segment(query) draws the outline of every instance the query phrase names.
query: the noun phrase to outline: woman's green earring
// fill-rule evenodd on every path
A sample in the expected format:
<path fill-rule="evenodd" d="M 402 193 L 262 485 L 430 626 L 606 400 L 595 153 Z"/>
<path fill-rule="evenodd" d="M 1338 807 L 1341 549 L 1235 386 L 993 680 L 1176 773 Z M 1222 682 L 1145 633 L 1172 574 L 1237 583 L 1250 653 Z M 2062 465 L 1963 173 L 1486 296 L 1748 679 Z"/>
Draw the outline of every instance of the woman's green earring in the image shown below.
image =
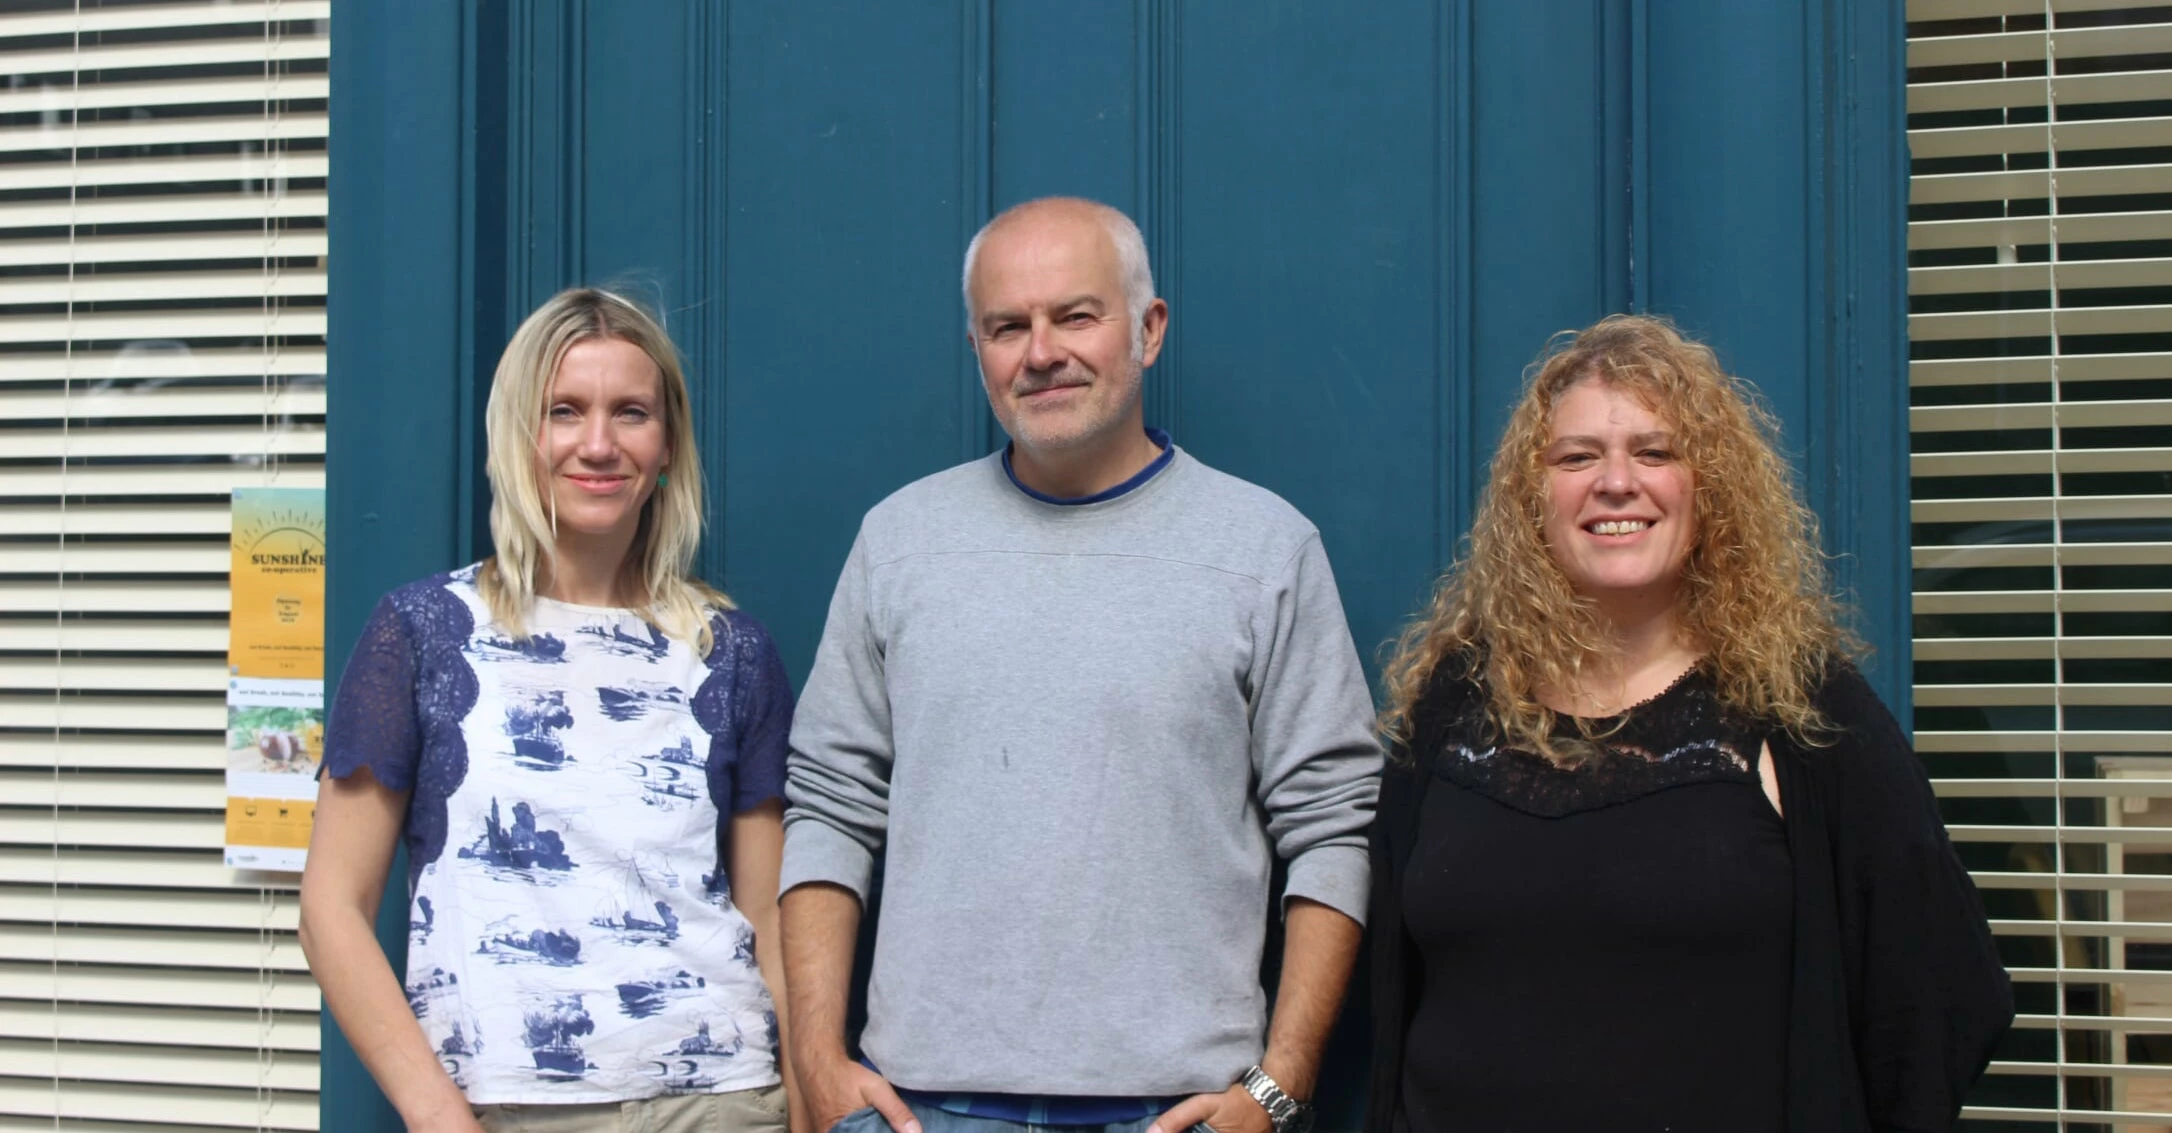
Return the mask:
<path fill-rule="evenodd" d="M 657 487 L 663 487 L 668 486 L 669 480 L 668 474 L 660 472 L 657 478 Z"/>

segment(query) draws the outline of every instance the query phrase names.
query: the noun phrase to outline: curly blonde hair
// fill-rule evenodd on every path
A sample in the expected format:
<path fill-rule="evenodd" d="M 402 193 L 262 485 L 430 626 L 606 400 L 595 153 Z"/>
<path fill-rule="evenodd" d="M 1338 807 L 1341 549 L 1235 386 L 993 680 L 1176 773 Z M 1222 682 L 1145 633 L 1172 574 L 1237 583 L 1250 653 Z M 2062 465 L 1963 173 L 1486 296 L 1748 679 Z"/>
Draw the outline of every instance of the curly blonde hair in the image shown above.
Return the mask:
<path fill-rule="evenodd" d="M 1840 624 L 1812 514 L 1802 501 L 1776 445 L 1777 422 L 1750 385 L 1723 372 L 1713 351 L 1655 316 L 1614 315 L 1582 331 L 1557 334 L 1537 362 L 1503 435 L 1461 559 L 1442 576 L 1426 613 L 1405 629 L 1385 672 L 1387 699 L 1381 730 L 1398 748 L 1409 744 L 1412 708 L 1444 663 L 1487 690 L 1486 717 L 1502 742 L 1569 766 L 1589 755 L 1596 736 L 1588 718 L 1572 717 L 1584 742 L 1564 744 L 1553 735 L 1558 715 L 1536 698 L 1541 688 L 1571 688 L 1614 648 L 1594 602 L 1576 593 L 1546 544 L 1547 472 L 1543 459 L 1555 405 L 1573 387 L 1590 378 L 1631 393 L 1667 423 L 1694 483 L 1695 538 L 1684 565 L 1678 627 L 1703 655 L 1723 706 L 1752 718 L 1774 721 L 1807 743 L 1827 727 L 1810 698 L 1830 661 L 1861 651 L 1861 645 Z"/>
<path fill-rule="evenodd" d="M 685 373 L 672 340 L 654 315 L 624 296 L 597 288 L 571 288 L 551 297 L 517 327 L 497 366 L 485 411 L 486 469 L 493 493 L 490 521 L 495 553 L 478 571 L 477 585 L 496 622 L 517 637 L 524 637 L 539 570 L 556 555 L 557 523 L 538 440 L 551 385 L 568 352 L 582 341 L 618 339 L 640 348 L 657 365 L 663 395 L 662 418 L 671 451 L 669 482 L 656 487 L 645 504 L 623 569 L 638 602 L 634 612 L 667 635 L 688 642 L 704 657 L 713 646 L 710 611 L 734 608 L 728 597 L 692 575 L 704 518 L 703 478 Z"/>

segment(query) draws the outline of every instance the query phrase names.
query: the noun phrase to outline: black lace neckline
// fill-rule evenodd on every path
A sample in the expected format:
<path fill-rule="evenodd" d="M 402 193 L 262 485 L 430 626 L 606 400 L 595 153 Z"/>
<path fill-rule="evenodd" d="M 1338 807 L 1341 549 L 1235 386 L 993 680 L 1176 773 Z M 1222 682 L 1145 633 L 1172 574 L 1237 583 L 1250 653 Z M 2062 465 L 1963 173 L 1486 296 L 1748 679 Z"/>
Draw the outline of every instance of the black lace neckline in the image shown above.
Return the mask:
<path fill-rule="evenodd" d="M 1417 732 L 1431 740 L 1418 750 L 1436 775 L 1519 811 L 1539 817 L 1556 818 L 1618 805 L 1670 788 L 1707 782 L 1734 782 L 1762 788 L 1755 762 L 1765 731 L 1722 707 L 1704 667 L 1695 665 L 1655 695 L 1611 716 L 1586 718 L 1597 739 L 1585 741 L 1575 718 L 1556 719 L 1555 739 L 1592 750 L 1582 762 L 1564 767 L 1532 752 L 1503 746 L 1485 717 L 1485 696 L 1474 682 L 1462 679 L 1437 683 L 1431 718 Z"/>
<path fill-rule="evenodd" d="M 1584 717 L 1557 713 L 1557 734 L 1577 735 L 1576 724 L 1577 719 L 1591 720 L 1594 730 L 1603 733 L 1633 714 L 1651 711 L 1652 707 L 1683 690 L 1704 672 L 1700 663 L 1691 665 L 1673 678 L 1659 691 L 1612 714 Z"/>

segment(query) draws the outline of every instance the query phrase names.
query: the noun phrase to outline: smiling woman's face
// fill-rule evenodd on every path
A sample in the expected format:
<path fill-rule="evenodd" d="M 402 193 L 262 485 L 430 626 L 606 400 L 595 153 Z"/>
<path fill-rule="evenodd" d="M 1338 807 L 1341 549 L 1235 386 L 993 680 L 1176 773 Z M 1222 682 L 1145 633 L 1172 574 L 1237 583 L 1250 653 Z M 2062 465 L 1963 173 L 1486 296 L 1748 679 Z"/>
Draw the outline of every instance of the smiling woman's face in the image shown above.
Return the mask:
<path fill-rule="evenodd" d="M 1673 602 L 1695 537 L 1694 476 L 1681 460 L 1670 427 L 1631 392 L 1593 377 L 1571 386 L 1554 404 L 1548 444 L 1543 454 L 1547 488 L 1544 535 L 1553 557 L 1578 593 L 1598 601 L 1603 610 L 1622 611 Z"/>
<path fill-rule="evenodd" d="M 560 534 L 631 536 L 638 525 L 641 511 L 669 457 L 664 418 L 662 379 L 656 363 L 639 347 L 622 339 L 590 338 L 568 348 L 548 392 L 537 441 Z"/>

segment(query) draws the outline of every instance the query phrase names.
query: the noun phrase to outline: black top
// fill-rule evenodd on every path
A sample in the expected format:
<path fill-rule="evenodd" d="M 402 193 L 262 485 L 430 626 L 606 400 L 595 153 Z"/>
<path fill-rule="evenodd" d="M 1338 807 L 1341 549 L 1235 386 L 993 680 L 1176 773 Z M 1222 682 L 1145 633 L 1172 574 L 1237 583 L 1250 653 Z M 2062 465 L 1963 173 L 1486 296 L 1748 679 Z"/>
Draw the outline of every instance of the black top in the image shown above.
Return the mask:
<path fill-rule="evenodd" d="M 1411 1133 L 1583 1130 L 1781 1133 L 1783 1119 L 1792 881 L 1785 829 L 1764 793 L 1755 764 L 1763 736 L 1720 712 L 1708 680 L 1694 670 L 1659 696 L 1599 725 L 1600 751 L 1570 769 L 1531 753 L 1493 748 L 1474 688 L 1463 682 L 1438 682 L 1416 712 L 1427 745 L 1415 752 L 1437 779 L 1423 803 L 1400 897 L 1421 980 L 1405 1046 L 1402 1102 Z"/>
<path fill-rule="evenodd" d="M 2012 995 L 1973 886 L 1947 841 L 1927 779 L 1894 720 L 1853 667 L 1836 662 L 1813 692 L 1813 703 L 1837 729 L 1814 745 L 1799 744 L 1781 731 L 1766 731 L 1785 815 L 1792 913 L 1782 1106 L 1789 1133 L 1847 1133 L 1952 1129 L 1967 1088 L 1982 1071 L 2013 1016 Z M 1404 1110 L 1406 1057 L 1428 981 L 1403 898 L 1431 791 L 1447 781 L 1404 751 L 1386 768 L 1373 840 L 1372 967 L 1374 1064 L 1367 1133 L 1398 1133 L 1413 1127 Z M 1565 1076 L 1555 1087 L 1565 1093 L 1585 1088 Z M 1410 750 L 1428 750 L 1417 730 Z"/>

